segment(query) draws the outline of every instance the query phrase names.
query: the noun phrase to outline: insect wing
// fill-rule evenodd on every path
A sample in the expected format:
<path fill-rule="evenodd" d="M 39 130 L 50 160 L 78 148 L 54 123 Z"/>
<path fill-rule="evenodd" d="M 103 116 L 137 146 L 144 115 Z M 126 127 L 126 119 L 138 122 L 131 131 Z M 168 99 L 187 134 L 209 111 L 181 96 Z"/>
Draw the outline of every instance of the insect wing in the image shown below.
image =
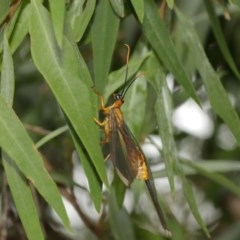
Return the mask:
<path fill-rule="evenodd" d="M 111 159 L 116 169 L 119 176 L 124 183 L 129 186 L 136 177 L 138 172 L 138 158 L 141 153 L 140 149 L 137 144 L 129 129 L 123 120 L 119 118 L 114 109 L 113 109 L 110 114 L 111 129 L 110 132 L 110 153 Z"/>

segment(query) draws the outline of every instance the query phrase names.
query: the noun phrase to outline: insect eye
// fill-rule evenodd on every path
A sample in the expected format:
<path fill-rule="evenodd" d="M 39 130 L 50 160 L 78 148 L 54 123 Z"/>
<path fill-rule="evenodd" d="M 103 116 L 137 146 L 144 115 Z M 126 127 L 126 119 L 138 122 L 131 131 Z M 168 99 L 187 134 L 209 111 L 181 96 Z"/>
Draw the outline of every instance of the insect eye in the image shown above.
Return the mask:
<path fill-rule="evenodd" d="M 114 98 L 116 99 L 114 100 L 118 100 L 122 98 L 122 95 L 120 94 L 115 94 Z"/>

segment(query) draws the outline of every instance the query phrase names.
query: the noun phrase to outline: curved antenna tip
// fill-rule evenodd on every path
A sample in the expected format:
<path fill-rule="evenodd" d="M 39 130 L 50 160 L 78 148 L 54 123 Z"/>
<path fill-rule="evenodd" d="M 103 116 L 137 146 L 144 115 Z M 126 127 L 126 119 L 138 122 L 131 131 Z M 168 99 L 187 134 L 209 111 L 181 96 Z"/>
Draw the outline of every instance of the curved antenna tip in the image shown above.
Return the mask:
<path fill-rule="evenodd" d="M 127 47 L 127 54 L 126 61 L 126 65 L 128 65 L 130 53 L 130 46 L 127 44 L 125 44 L 123 45 Z"/>

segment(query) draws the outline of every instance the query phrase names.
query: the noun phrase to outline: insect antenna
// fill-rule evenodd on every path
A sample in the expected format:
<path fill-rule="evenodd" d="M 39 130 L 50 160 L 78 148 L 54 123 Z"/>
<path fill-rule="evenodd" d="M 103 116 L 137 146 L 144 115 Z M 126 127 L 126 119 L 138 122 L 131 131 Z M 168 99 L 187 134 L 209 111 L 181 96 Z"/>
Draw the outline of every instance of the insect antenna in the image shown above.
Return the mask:
<path fill-rule="evenodd" d="M 128 71 L 128 67 L 130 52 L 130 46 L 128 44 L 124 44 L 127 48 L 126 64 L 126 68 L 125 79 L 125 84 L 127 81 Z"/>
<path fill-rule="evenodd" d="M 129 85 L 127 81 L 128 73 L 128 65 L 130 53 L 130 46 L 128 44 L 124 44 L 127 48 L 126 64 L 126 69 L 125 76 L 124 85 L 122 90 L 120 94 L 122 97 L 123 98 L 131 84 Z"/>
<path fill-rule="evenodd" d="M 142 73 L 138 75 L 137 76 L 132 78 L 128 81 L 127 82 L 128 74 L 128 67 L 130 52 L 130 46 L 128 44 L 124 44 L 127 48 L 126 66 L 125 79 L 123 88 L 120 94 L 123 100 L 124 98 L 124 97 L 130 87 L 135 80 L 141 76 L 145 74 L 143 73 Z"/>

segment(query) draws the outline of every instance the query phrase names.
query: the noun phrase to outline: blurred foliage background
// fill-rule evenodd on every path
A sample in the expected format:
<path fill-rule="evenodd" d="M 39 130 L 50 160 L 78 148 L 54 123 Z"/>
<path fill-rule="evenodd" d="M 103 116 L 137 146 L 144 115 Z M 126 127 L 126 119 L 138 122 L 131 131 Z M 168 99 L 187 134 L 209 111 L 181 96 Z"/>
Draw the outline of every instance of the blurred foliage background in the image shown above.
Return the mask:
<path fill-rule="evenodd" d="M 108 152 L 103 146 L 103 155 L 100 143 L 101 133 L 92 119 L 98 116 L 98 99 L 93 90 L 92 85 L 105 96 L 106 104 L 112 102 L 112 95 L 123 85 L 126 68 L 126 43 L 131 47 L 128 78 L 141 74 L 128 91 L 123 108 L 124 119 L 143 148 L 152 170 L 160 202 L 164 210 L 168 225 L 173 235 L 172 239 L 193 239 L 236 240 L 240 238 L 240 164 L 239 160 L 240 132 L 239 110 L 240 84 L 240 29 L 240 1 L 197 0 L 193 1 L 115 0 L 53 0 L 49 1 L 31 0 L 0 0 L 0 65 L 1 75 L 0 94 L 1 198 L 0 239 L 150 239 L 166 239 L 143 183 L 137 179 L 128 190 L 116 175 L 110 162 L 103 162 Z"/>

